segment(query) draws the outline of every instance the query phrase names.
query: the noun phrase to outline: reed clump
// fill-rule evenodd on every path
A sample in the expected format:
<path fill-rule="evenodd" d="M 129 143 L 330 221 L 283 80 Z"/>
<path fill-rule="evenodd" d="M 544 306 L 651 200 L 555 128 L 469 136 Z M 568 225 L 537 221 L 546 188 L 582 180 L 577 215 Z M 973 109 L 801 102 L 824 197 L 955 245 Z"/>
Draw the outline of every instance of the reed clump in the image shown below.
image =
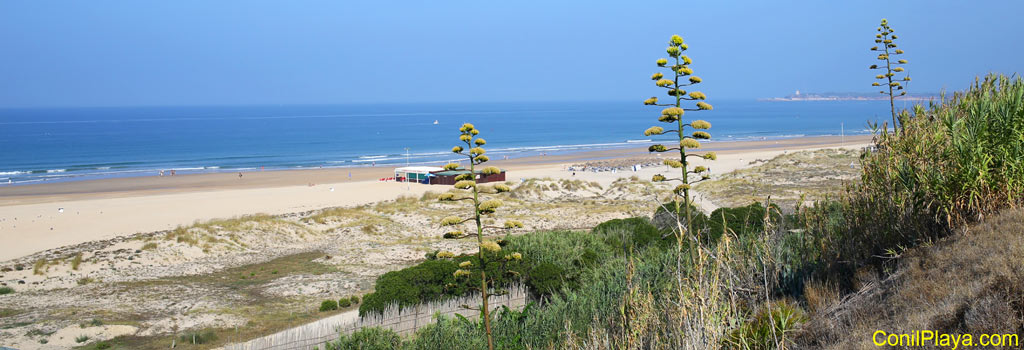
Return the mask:
<path fill-rule="evenodd" d="M 838 200 L 819 204 L 803 212 L 811 236 L 842 264 L 831 265 L 833 272 L 845 271 L 847 276 L 861 266 L 881 263 L 899 255 L 905 248 L 939 239 L 1008 207 L 1018 207 L 1024 204 L 1024 136 L 1024 80 L 998 75 L 990 75 L 976 81 L 968 91 L 956 93 L 944 103 L 916 106 L 900 134 L 876 133 L 876 150 L 863 154 L 861 161 L 863 171 L 860 181 L 852 183 Z"/>

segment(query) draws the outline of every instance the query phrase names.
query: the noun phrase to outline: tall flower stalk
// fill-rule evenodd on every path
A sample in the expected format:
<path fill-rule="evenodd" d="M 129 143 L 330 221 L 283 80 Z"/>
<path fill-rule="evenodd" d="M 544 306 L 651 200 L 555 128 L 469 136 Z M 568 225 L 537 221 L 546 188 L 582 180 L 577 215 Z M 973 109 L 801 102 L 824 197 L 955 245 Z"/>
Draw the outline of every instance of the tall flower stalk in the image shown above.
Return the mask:
<path fill-rule="evenodd" d="M 894 131 L 902 129 L 902 122 L 898 124 L 894 101 L 895 97 L 906 95 L 905 86 L 901 82 L 907 83 L 911 80 L 909 75 L 904 75 L 901 79 L 896 77 L 897 74 L 904 73 L 905 69 L 900 66 L 909 63 L 904 59 L 896 59 L 896 56 L 904 54 L 903 50 L 897 48 L 895 41 L 899 37 L 894 34 L 894 30 L 888 25 L 887 19 L 882 19 L 880 26 L 876 29 L 879 33 L 875 37 L 875 43 L 880 45 L 872 46 L 871 51 L 878 52 L 877 60 L 885 62 L 884 67 L 877 64 L 869 66 L 870 69 L 884 69 L 885 73 L 874 76 L 877 80 L 885 80 L 888 90 L 879 91 L 880 93 L 889 95 L 893 127 Z M 881 82 L 874 82 L 871 86 L 880 87 Z"/>
<path fill-rule="evenodd" d="M 477 173 L 476 168 L 489 160 L 483 147 L 486 143 L 485 139 L 477 137 L 479 131 L 472 124 L 466 123 L 460 127 L 460 141 L 466 145 L 453 147 L 452 152 L 466 157 L 469 162 L 468 172 L 459 175 L 455 178 L 454 191 L 442 194 L 437 198 L 441 201 L 469 201 L 472 205 L 472 215 L 468 217 L 450 216 L 441 220 L 441 227 L 456 227 L 470 221 L 475 223 L 475 233 L 467 233 L 456 229 L 444 234 L 444 238 L 455 239 L 476 236 L 478 245 L 476 254 L 480 265 L 476 267 L 469 261 L 461 263 L 458 270 L 453 273 L 456 278 L 465 278 L 472 274 L 474 270 L 478 270 L 481 280 L 480 286 L 475 288 L 481 293 L 482 305 L 480 309 L 490 350 L 494 349 L 489 308 L 489 289 L 494 286 L 494 276 L 489 277 L 486 272 L 489 263 L 499 262 L 502 266 L 501 270 L 511 274 L 518 274 L 505 268 L 510 261 L 520 261 L 522 257 L 519 253 L 509 254 L 498 260 L 502 247 L 496 241 L 484 239 L 484 229 L 502 229 L 507 230 L 524 227 L 522 223 L 514 220 L 506 221 L 502 227 L 483 226 L 482 217 L 493 214 L 503 203 L 500 199 L 494 198 L 485 200 L 481 194 L 495 194 L 507 192 L 511 189 L 503 183 L 485 187 L 477 185 L 476 178 Z M 480 176 L 497 175 L 502 171 L 498 167 L 489 166 L 481 168 Z M 445 166 L 445 170 L 457 170 L 460 166 L 456 162 Z M 447 252 L 446 256 L 453 256 Z"/>
<path fill-rule="evenodd" d="M 666 51 L 673 63 L 669 67 L 669 59 L 661 58 L 656 61 L 657 66 L 669 69 L 668 75 L 658 72 L 650 76 L 657 86 L 667 90 L 671 103 L 659 103 L 658 97 L 652 97 L 644 101 L 645 105 L 668 107 L 662 110 L 658 121 L 668 124 L 676 129 L 667 130 L 660 126 L 651 127 L 644 132 L 645 136 L 672 134 L 678 136 L 678 147 L 670 147 L 660 144 L 649 146 L 649 152 L 663 152 L 678 151 L 679 159 L 667 159 L 663 162 L 670 167 L 680 169 L 680 178 L 671 178 L 658 174 L 653 176 L 652 182 L 675 181 L 681 182 L 672 191 L 675 197 L 681 197 L 683 203 L 681 207 L 678 198 L 674 201 L 677 219 L 685 215 L 686 225 L 685 235 L 693 242 L 697 242 L 696 236 L 693 232 L 691 186 L 696 183 L 708 179 L 707 168 L 703 166 L 690 167 L 689 158 L 697 157 L 712 160 L 718 159 L 713 151 L 700 155 L 692 152 L 701 147 L 699 140 L 711 139 L 711 135 L 706 130 L 712 126 L 709 122 L 697 119 L 687 123 L 682 119 L 686 111 L 706 111 L 714 108 L 706 102 L 706 95 L 699 91 L 687 92 L 684 88 L 703 82 L 700 77 L 693 75 L 693 71 L 689 66 L 693 61 L 682 53 L 689 48 L 680 35 L 672 35 Z M 681 248 L 682 239 L 678 239 Z"/>

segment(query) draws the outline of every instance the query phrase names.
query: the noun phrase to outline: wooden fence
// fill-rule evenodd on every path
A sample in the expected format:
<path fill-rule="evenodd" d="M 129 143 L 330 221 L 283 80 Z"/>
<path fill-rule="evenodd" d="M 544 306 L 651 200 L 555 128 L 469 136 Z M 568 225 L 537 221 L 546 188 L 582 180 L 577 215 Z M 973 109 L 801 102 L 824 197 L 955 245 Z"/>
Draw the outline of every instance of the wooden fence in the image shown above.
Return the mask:
<path fill-rule="evenodd" d="M 479 310 L 465 309 L 463 305 L 479 308 L 480 297 L 478 292 L 463 297 L 427 303 L 405 308 L 400 310 L 396 304 L 391 305 L 382 314 L 374 314 L 363 317 L 356 317 L 348 313 L 333 316 L 263 337 L 241 343 L 224 346 L 224 350 L 306 350 L 321 346 L 326 342 L 338 339 L 340 334 L 348 334 L 365 327 L 378 327 L 392 330 L 402 336 L 411 335 L 417 330 L 435 321 L 435 314 L 449 318 L 459 314 L 470 319 L 479 318 Z M 489 297 L 491 310 L 505 306 L 517 310 L 526 306 L 528 294 L 525 286 L 517 285 L 509 288 L 507 294 Z"/>

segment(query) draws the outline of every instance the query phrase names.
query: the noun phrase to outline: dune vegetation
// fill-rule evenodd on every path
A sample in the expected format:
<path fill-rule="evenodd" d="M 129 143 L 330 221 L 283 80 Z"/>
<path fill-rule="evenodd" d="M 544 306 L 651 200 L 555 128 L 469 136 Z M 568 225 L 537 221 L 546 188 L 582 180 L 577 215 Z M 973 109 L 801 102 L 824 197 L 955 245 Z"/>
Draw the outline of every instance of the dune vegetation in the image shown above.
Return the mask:
<path fill-rule="evenodd" d="M 695 349 L 874 348 L 870 333 L 880 326 L 895 334 L 924 328 L 947 333 L 993 333 L 1020 334 L 1024 329 L 1024 282 L 1019 265 L 1024 230 L 1020 208 L 1024 201 L 1024 80 L 991 74 L 979 80 L 968 89 L 937 102 L 900 112 L 901 132 L 876 129 L 874 147 L 856 154 L 860 165 L 853 174 L 836 174 L 846 183 L 807 205 L 802 200 L 785 209 L 773 203 L 768 192 L 762 202 L 687 216 L 674 205 L 662 205 L 651 216 L 612 220 L 587 231 L 537 231 L 502 239 L 502 253 L 521 253 L 523 273 L 494 281 L 496 285 L 521 281 L 529 287 L 534 300 L 523 310 L 500 309 L 492 313 L 490 332 L 477 319 L 441 319 L 405 338 L 383 329 L 363 329 L 324 346 L 328 349 L 416 349 L 487 348 L 489 332 L 497 349 Z M 451 287 L 461 261 L 474 261 L 470 254 L 443 261 L 434 256 L 419 265 L 382 276 L 359 309 L 362 314 L 377 312 L 390 303 L 408 305 L 460 295 L 466 290 Z M 691 226 L 693 235 L 674 234 L 682 226 Z"/>

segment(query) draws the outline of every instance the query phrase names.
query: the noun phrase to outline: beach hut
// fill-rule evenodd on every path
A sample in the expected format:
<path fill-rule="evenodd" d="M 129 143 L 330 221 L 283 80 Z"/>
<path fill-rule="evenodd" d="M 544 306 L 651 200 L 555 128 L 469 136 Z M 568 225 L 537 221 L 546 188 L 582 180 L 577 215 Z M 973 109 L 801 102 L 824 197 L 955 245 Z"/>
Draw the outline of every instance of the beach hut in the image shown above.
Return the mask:
<path fill-rule="evenodd" d="M 430 184 L 455 185 L 455 178 L 459 175 L 464 174 L 468 174 L 470 170 L 464 169 L 458 169 L 454 170 L 440 171 L 431 173 Z M 476 183 L 498 182 L 502 182 L 506 180 L 506 172 L 503 168 L 500 173 L 496 174 L 484 175 L 478 169 L 476 172 Z"/>
<path fill-rule="evenodd" d="M 444 169 L 439 167 L 417 166 L 411 166 L 407 167 L 395 168 L 395 181 L 400 182 L 413 182 L 426 184 L 430 184 L 430 178 L 433 177 L 432 173 L 444 171 Z"/>

